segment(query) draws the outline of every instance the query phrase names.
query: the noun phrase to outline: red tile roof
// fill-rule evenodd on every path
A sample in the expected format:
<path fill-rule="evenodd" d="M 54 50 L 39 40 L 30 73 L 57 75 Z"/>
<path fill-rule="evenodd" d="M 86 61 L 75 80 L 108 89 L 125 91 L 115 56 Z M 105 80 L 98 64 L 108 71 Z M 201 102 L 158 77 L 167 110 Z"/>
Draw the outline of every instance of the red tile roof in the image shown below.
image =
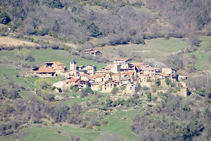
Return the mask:
<path fill-rule="evenodd" d="M 165 77 L 169 77 L 170 76 L 164 73 L 160 74 Z"/>
<path fill-rule="evenodd" d="M 75 83 L 80 79 L 78 78 L 71 78 L 71 79 L 64 81 L 67 82 L 75 82 Z"/>
<path fill-rule="evenodd" d="M 111 75 L 113 76 L 119 76 L 121 74 L 117 73 L 115 74 Z"/>
<path fill-rule="evenodd" d="M 95 74 L 90 78 L 94 78 L 105 77 L 105 74 Z"/>
<path fill-rule="evenodd" d="M 97 74 L 98 73 L 107 73 L 104 71 L 96 71 L 95 73 Z"/>
<path fill-rule="evenodd" d="M 38 73 L 55 73 L 55 72 L 52 68 L 48 67 L 46 68 L 39 68 L 39 70 L 34 72 Z"/>
<path fill-rule="evenodd" d="M 60 65 L 66 65 L 60 62 L 54 62 L 55 64 Z"/>
<path fill-rule="evenodd" d="M 131 75 L 135 73 L 133 72 L 124 72 L 121 74 L 126 74 L 130 75 L 131 73 Z"/>

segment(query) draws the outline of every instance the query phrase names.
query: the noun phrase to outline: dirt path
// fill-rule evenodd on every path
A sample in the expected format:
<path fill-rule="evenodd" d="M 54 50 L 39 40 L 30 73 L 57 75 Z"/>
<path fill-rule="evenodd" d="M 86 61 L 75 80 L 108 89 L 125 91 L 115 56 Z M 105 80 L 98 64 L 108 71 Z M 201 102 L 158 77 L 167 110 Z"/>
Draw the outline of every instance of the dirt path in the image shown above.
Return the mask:
<path fill-rule="evenodd" d="M 69 43 L 65 43 L 65 45 L 72 46 L 73 48 L 77 48 L 77 46 L 73 44 Z"/>

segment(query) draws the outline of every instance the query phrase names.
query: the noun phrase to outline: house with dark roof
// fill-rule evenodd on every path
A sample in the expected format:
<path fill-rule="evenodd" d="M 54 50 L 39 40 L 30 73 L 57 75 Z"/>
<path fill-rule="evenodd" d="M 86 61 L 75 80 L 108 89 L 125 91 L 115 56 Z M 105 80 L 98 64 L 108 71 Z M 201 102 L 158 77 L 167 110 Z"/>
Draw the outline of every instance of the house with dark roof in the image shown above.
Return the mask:
<path fill-rule="evenodd" d="M 130 63 L 132 59 L 126 59 L 120 58 L 118 59 L 114 59 L 113 63 L 116 64 L 123 64 Z"/>
<path fill-rule="evenodd" d="M 93 56 L 102 56 L 102 53 L 98 50 L 88 49 L 84 49 L 84 53 L 87 54 L 89 54 Z"/>

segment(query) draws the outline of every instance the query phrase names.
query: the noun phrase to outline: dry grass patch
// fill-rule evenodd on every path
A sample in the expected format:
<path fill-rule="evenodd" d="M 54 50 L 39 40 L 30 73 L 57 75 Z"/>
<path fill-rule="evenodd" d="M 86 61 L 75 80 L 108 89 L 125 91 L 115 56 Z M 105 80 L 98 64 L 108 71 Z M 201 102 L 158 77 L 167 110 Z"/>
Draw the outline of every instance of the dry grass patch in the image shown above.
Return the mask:
<path fill-rule="evenodd" d="M 23 41 L 9 37 L 0 37 L 0 45 L 15 46 L 25 45 L 28 46 L 34 46 L 39 44 L 31 43 L 33 42 Z"/>

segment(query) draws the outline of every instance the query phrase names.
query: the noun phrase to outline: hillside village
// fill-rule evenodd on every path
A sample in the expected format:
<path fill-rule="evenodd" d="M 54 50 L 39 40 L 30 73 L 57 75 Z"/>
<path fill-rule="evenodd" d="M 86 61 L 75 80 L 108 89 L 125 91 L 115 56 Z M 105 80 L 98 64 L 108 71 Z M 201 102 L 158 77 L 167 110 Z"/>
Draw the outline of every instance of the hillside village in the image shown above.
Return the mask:
<path fill-rule="evenodd" d="M 54 89 L 54 93 L 58 93 L 64 91 L 68 91 L 72 87 L 77 87 L 80 91 L 80 89 L 90 87 L 94 91 L 101 91 L 104 93 L 111 93 L 113 89 L 117 87 L 119 91 L 122 90 L 120 94 L 124 95 L 125 94 L 134 94 L 136 91 L 136 86 L 146 87 L 150 87 L 159 83 L 163 88 L 168 87 L 166 80 L 170 82 L 175 82 L 180 88 L 180 92 L 176 94 L 183 96 L 187 96 L 186 87 L 186 83 L 180 80 L 183 78 L 178 75 L 175 69 L 171 68 L 165 68 L 151 67 L 150 65 L 138 62 L 132 63 L 132 59 L 125 59 L 119 58 L 121 59 L 114 59 L 112 64 L 108 64 L 106 67 L 99 71 L 98 72 L 94 65 L 82 66 L 78 66 L 76 61 L 73 58 L 70 62 L 70 66 L 69 71 L 66 67 L 64 63 L 58 62 L 44 62 L 43 66 L 32 69 L 34 75 L 42 78 L 49 77 L 55 77 L 60 75 L 66 78 L 65 80 L 57 82 L 52 86 L 59 89 Z M 84 52 L 90 53 L 98 53 L 101 55 L 98 51 L 94 51 L 91 49 L 85 49 Z"/>

